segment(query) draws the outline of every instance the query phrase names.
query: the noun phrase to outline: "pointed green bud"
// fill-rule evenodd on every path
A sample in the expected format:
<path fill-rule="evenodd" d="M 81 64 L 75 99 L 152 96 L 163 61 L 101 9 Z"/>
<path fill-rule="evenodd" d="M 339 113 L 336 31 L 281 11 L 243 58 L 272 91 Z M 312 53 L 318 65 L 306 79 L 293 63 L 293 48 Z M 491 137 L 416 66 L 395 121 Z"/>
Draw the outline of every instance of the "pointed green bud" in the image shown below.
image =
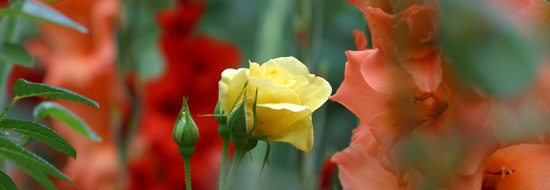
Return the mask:
<path fill-rule="evenodd" d="M 184 98 L 182 108 L 179 115 L 174 127 L 173 134 L 174 141 L 178 144 L 181 156 L 187 155 L 189 156 L 194 153 L 195 145 L 198 140 L 199 136 L 199 132 L 197 126 L 191 116 L 187 102 L 187 99 Z"/>
<path fill-rule="evenodd" d="M 249 138 L 248 131 L 248 124 L 247 119 L 246 104 L 245 99 L 247 98 L 243 98 L 243 100 L 241 104 L 232 110 L 230 114 L 229 115 L 227 123 L 229 128 L 231 132 L 231 140 L 235 146 L 236 147 L 240 147 L 244 148 L 248 143 Z"/>

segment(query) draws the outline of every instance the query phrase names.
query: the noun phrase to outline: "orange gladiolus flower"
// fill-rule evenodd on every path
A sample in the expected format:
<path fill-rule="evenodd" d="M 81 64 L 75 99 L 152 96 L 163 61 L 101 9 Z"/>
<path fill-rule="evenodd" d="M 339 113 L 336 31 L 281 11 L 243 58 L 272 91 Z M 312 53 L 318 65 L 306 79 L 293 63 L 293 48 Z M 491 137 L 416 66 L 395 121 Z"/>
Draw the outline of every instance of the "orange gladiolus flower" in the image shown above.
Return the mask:
<path fill-rule="evenodd" d="M 433 184 L 417 170 L 413 169 L 407 172 L 407 176 L 405 180 L 401 180 L 400 174 L 389 171 L 387 167 L 392 167 L 390 160 L 381 153 L 379 145 L 375 139 L 368 125 L 361 123 L 353 132 L 352 142 L 349 147 L 333 156 L 332 161 L 338 164 L 340 180 L 344 189 L 355 190 L 363 189 L 372 190 L 384 189 L 385 190 L 400 190 L 423 189 L 427 187 L 433 187 Z M 466 190 L 470 190 L 482 183 L 476 181 L 481 175 L 457 175 L 452 180 L 447 187 L 440 189 Z"/>
<path fill-rule="evenodd" d="M 416 189 L 427 184 L 438 188 L 453 189 L 480 189 L 484 173 L 479 169 L 490 155 L 497 150 L 511 145 L 525 143 L 540 143 L 549 128 L 545 119 L 550 115 L 550 87 L 550 68 L 547 61 L 540 68 L 534 84 L 517 97 L 505 99 L 485 94 L 471 86 L 463 83 L 447 69 L 449 60 L 440 54 L 439 46 L 435 41 L 436 35 L 437 3 L 433 1 L 426 1 L 420 6 L 414 1 L 392 1 L 361 1 L 349 0 L 365 14 L 372 35 L 373 49 L 364 49 L 367 43 L 363 34 L 354 30 L 358 51 L 347 51 L 345 79 L 335 95 L 329 98 L 344 105 L 359 117 L 363 123 L 355 131 L 350 147 L 334 156 L 333 160 L 339 165 L 341 181 L 346 189 Z M 521 13 L 528 15 L 524 10 L 536 10 L 530 15 L 538 15 L 543 18 L 535 23 L 545 23 L 548 16 L 539 10 L 547 10 L 549 2 L 532 1 Z M 405 155 L 406 151 L 416 151 L 413 156 Z M 537 35 L 546 30 L 537 30 Z M 518 13 L 512 17 L 520 17 Z"/>
<path fill-rule="evenodd" d="M 40 40 L 32 40 L 27 43 L 27 50 L 44 65 L 46 74 L 43 83 L 58 86 L 72 90 L 98 102 L 101 108 L 97 109 L 79 104 L 60 100 L 59 103 L 71 110 L 93 129 L 103 140 L 102 142 L 94 142 L 77 134 L 60 122 L 52 121 L 52 126 L 74 146 L 78 153 L 78 160 L 68 159 L 66 166 L 61 170 L 82 189 L 112 189 L 119 188 L 120 176 L 118 162 L 118 153 L 113 131 L 112 108 L 120 105 L 123 100 L 121 89 L 117 83 L 116 50 L 114 35 L 115 20 L 119 10 L 119 2 L 114 0 L 97 0 L 93 1 L 60 1 L 49 5 L 63 14 L 86 27 L 89 31 L 86 35 L 73 29 L 55 25 L 43 23 L 39 25 L 42 36 Z M 70 184 L 65 183 L 57 186 L 63 189 L 72 188 Z"/>
<path fill-rule="evenodd" d="M 411 75 L 421 91 L 430 92 L 437 88 L 442 79 L 441 56 L 441 51 L 439 46 L 436 42 L 437 36 L 438 9 L 439 5 L 436 0 L 425 0 L 423 4 L 413 4 L 417 1 L 386 1 L 364 0 L 347 0 L 359 9 L 364 13 L 373 41 L 381 39 L 395 45 L 396 60 L 398 60 L 398 65 Z M 378 48 L 378 44 L 374 43 L 372 48 Z"/>

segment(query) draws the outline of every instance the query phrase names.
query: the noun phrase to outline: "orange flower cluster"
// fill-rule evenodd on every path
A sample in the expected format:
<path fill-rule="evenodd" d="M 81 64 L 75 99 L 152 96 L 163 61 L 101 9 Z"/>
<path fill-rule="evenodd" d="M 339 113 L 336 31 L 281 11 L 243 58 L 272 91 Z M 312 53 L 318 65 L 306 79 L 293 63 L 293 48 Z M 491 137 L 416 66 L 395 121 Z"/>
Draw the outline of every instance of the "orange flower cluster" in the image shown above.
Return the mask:
<path fill-rule="evenodd" d="M 45 74 L 43 83 L 66 88 L 74 91 L 96 101 L 100 104 L 100 109 L 72 102 L 62 101 L 57 102 L 66 107 L 79 117 L 102 138 L 103 142 L 95 142 L 81 136 L 57 120 L 52 120 L 52 127 L 70 142 L 78 152 L 78 160 L 68 159 L 66 163 L 61 170 L 82 189 L 115 189 L 120 186 L 121 174 L 119 170 L 119 157 L 115 140 L 113 111 L 113 107 L 121 107 L 125 100 L 123 96 L 121 85 L 117 83 L 116 46 L 114 33 L 116 20 L 120 11 L 120 3 L 115 0 L 99 0 L 95 1 L 63 1 L 47 4 L 88 29 L 88 34 L 82 33 L 76 30 L 52 24 L 42 23 L 38 24 L 41 34 L 41 38 L 27 41 L 26 48 L 44 66 Z M 75 187 L 71 184 L 56 181 L 56 186 L 62 189 L 70 189 Z M 21 70 L 17 69 L 15 73 Z"/>
<path fill-rule="evenodd" d="M 550 167 L 544 165 L 550 161 L 550 146 L 548 136 L 550 109 L 550 58 L 542 62 L 533 83 L 517 96 L 506 98 L 488 94 L 463 80 L 452 72 L 450 65 L 452 61 L 445 54 L 438 40 L 439 4 L 437 0 L 416 1 L 412 0 L 397 1 L 347 0 L 364 13 L 372 38 L 372 49 L 366 49 L 367 39 L 361 31 L 354 31 L 358 51 L 348 51 L 344 82 L 331 99 L 344 105 L 360 118 L 361 123 L 353 132 L 352 142 L 348 148 L 334 155 L 332 159 L 339 167 L 339 176 L 344 189 L 423 189 L 427 188 L 450 189 L 550 189 L 550 179 L 544 174 L 550 172 Z M 545 0 L 510 0 L 506 1 L 488 1 L 491 5 L 508 17 L 524 37 L 537 36 L 546 31 L 543 26 L 550 26 L 550 3 Z"/>

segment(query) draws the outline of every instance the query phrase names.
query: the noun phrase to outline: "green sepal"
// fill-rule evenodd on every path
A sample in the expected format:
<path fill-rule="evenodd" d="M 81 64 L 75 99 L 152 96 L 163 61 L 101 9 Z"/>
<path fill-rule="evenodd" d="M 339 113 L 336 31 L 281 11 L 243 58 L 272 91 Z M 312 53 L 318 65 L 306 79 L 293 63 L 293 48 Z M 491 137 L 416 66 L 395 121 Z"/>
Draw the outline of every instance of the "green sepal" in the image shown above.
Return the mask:
<path fill-rule="evenodd" d="M 221 105 L 219 101 L 218 101 L 216 105 L 214 113 L 216 121 L 220 124 L 226 124 L 227 122 L 227 115 L 226 117 L 225 112 Z"/>
<path fill-rule="evenodd" d="M 231 111 L 233 110 L 239 101 L 241 97 L 243 94 L 244 93 L 249 81 L 248 80 L 244 83 L 243 87 L 240 92 L 238 96 L 235 100 L 235 101 L 230 110 Z"/>
<path fill-rule="evenodd" d="M 257 140 L 267 141 L 268 138 L 278 137 L 280 136 L 268 135 L 264 135 L 262 136 L 250 136 L 250 138 Z"/>
<path fill-rule="evenodd" d="M 203 115 L 199 115 L 197 116 L 206 117 L 214 117 L 225 116 L 225 114 L 205 114 Z"/>
<path fill-rule="evenodd" d="M 249 151 L 256 147 L 258 143 L 258 140 L 251 138 L 249 138 L 249 140 L 245 147 L 245 151 Z"/>
<path fill-rule="evenodd" d="M 269 161 L 269 157 L 271 149 L 271 145 L 269 141 L 268 143 L 266 140 L 267 147 L 264 158 L 262 165 L 262 166 L 259 177 L 258 178 L 260 177 L 263 171 L 266 164 L 269 166 L 270 165 Z"/>
<path fill-rule="evenodd" d="M 246 98 L 242 98 L 242 103 L 231 111 L 228 118 L 228 126 L 231 132 L 231 140 L 235 146 L 236 147 L 244 148 L 247 146 L 249 138 L 248 131 L 248 127 L 246 107 Z M 246 97 L 246 92 L 244 92 L 244 93 Z"/>
<path fill-rule="evenodd" d="M 257 104 L 257 100 L 258 88 L 256 88 L 255 94 L 255 98 L 253 104 L 253 126 L 251 130 L 250 130 L 248 134 L 250 135 L 248 136 L 252 136 L 252 134 L 254 131 L 256 127 L 257 121 L 257 116 L 256 112 Z"/>

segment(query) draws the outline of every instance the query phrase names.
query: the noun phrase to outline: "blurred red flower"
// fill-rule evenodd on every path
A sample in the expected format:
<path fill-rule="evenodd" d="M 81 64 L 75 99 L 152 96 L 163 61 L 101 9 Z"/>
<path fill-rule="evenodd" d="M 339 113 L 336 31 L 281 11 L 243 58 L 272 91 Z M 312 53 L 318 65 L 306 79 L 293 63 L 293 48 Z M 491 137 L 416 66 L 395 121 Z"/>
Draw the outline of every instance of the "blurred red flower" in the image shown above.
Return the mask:
<path fill-rule="evenodd" d="M 217 132 L 218 123 L 212 117 L 202 117 L 197 115 L 212 114 L 217 103 L 218 91 L 217 86 L 220 79 L 220 74 L 224 69 L 238 66 L 240 61 L 240 55 L 236 46 L 231 43 L 213 39 L 205 35 L 191 35 L 204 9 L 204 4 L 199 3 L 181 4 L 171 10 L 162 11 L 158 15 L 157 20 L 163 31 L 160 41 L 160 45 L 167 64 L 164 75 L 146 85 L 143 111 L 140 122 L 140 130 L 136 141 L 132 150 L 134 155 L 130 162 L 130 189 L 185 189 L 183 161 L 177 150 L 177 146 L 172 138 L 172 130 L 182 103 L 182 97 L 189 97 L 189 105 L 195 121 L 199 128 L 200 137 L 197 144 L 195 153 L 191 159 L 192 184 L 194 188 L 203 189 L 213 189 L 217 188 L 217 183 L 222 147 L 222 141 Z"/>

